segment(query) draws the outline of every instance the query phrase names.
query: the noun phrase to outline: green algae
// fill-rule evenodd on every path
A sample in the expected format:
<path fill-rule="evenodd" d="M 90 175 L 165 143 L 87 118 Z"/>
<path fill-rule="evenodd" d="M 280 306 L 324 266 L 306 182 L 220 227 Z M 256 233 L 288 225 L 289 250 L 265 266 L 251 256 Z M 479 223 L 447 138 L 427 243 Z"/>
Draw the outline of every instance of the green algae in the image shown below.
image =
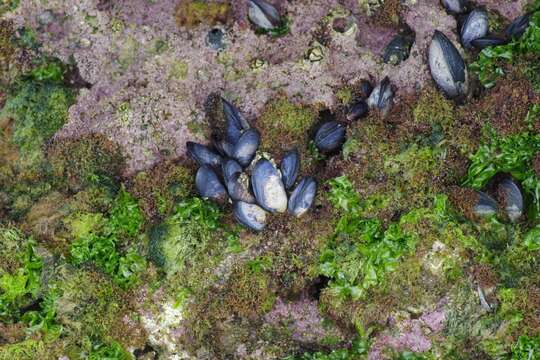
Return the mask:
<path fill-rule="evenodd" d="M 454 109 L 453 104 L 448 100 L 439 92 L 432 88 L 425 88 L 422 92 L 413 110 L 414 121 L 420 124 L 430 124 L 428 125 L 438 124 L 445 128 L 447 128 L 451 126 L 455 118 Z"/>
<path fill-rule="evenodd" d="M 55 141 L 49 148 L 47 154 L 47 158 L 52 168 L 53 173 L 58 180 L 59 186 L 65 186 L 67 190 L 76 192 L 92 186 L 104 186 L 109 187 L 114 191 L 124 164 L 124 160 L 117 146 L 103 136 L 91 134 L 78 139 L 63 139 Z"/>
<path fill-rule="evenodd" d="M 281 147 L 287 146 L 290 147 L 299 145 L 306 142 L 309 129 L 313 126 L 317 118 L 318 114 L 314 109 L 306 106 L 298 105 L 285 98 L 279 98 L 272 101 L 266 105 L 265 109 L 257 121 L 257 125 L 260 131 L 265 135 L 262 139 L 262 148 L 268 150 L 287 150 Z"/>
<path fill-rule="evenodd" d="M 67 267 L 60 267 L 55 273 L 53 283 L 58 294 L 56 303 L 57 321 L 63 328 L 63 340 L 60 344 L 64 347 L 67 353 L 80 354 L 74 358 L 84 357 L 84 353 L 88 354 L 95 350 L 96 345 L 103 343 L 140 344 L 142 340 L 138 334 L 138 329 L 124 323 L 122 319 L 132 311 L 127 297 L 121 289 L 101 274 L 83 269 L 74 269 Z M 96 339 L 100 340 L 96 344 Z"/>
<path fill-rule="evenodd" d="M 154 227 L 150 230 L 149 257 L 154 263 L 163 268 L 167 275 L 172 276 L 186 268 L 187 263 L 196 263 L 204 253 L 213 234 L 220 227 L 219 223 L 221 215 L 217 207 L 213 204 L 198 198 L 192 198 L 178 204 L 174 214 L 162 223 Z"/>
<path fill-rule="evenodd" d="M 538 39 L 540 35 L 540 12 L 537 5 L 534 13 L 532 12 L 528 28 L 523 35 L 518 39 L 514 38 L 510 43 L 492 47 L 488 47 L 482 50 L 477 60 L 469 66 L 477 74 L 482 85 L 487 88 L 493 87 L 498 78 L 505 73 L 503 66 L 504 62 L 517 63 L 526 61 L 527 67 L 535 67 L 538 60 L 538 55 L 540 52 L 540 47 Z"/>
<path fill-rule="evenodd" d="M 352 185 L 348 179 L 342 177 L 331 180 L 330 201 L 344 213 L 337 223 L 335 235 L 321 255 L 320 264 L 320 273 L 332 279 L 328 288 L 339 297 L 344 298 L 350 297 L 354 300 L 358 300 L 366 296 L 368 289 L 375 286 L 380 286 L 388 273 L 395 271 L 400 257 L 413 251 L 417 240 L 414 234 L 404 231 L 406 224 L 417 222 L 420 216 L 416 210 L 402 216 L 399 222 L 390 224 L 385 230 L 379 220 L 362 217 L 366 212 L 358 196 L 352 189 Z"/>
<path fill-rule="evenodd" d="M 175 10 L 175 15 L 176 21 L 179 26 L 192 27 L 196 26 L 202 23 L 207 24 L 225 23 L 228 19 L 230 11 L 231 11 L 230 6 L 227 2 L 222 3 L 212 2 L 207 2 L 197 0 L 193 1 L 186 1 L 180 2 Z"/>
<path fill-rule="evenodd" d="M 183 80 L 187 78 L 189 68 L 188 64 L 185 61 L 181 60 L 176 60 L 172 65 L 169 74 L 170 77 L 180 80 Z"/>
<path fill-rule="evenodd" d="M 93 263 L 100 269 L 112 277 L 117 284 L 124 288 L 130 287 L 138 281 L 138 277 L 146 265 L 144 258 L 138 254 L 135 241 L 138 237 L 142 228 L 144 219 L 136 201 L 131 195 L 122 188 L 116 197 L 109 213 L 105 216 L 98 214 L 80 214 L 72 223 L 72 233 L 74 240 L 69 249 L 73 264 L 79 265 L 89 262 Z M 118 249 L 121 244 L 129 248 L 121 254 Z"/>
<path fill-rule="evenodd" d="M 45 68 L 34 70 L 29 79 L 23 81 L 13 90 L 0 114 L 0 117 L 7 117 L 14 120 L 14 128 L 12 141 L 20 149 L 22 166 L 30 167 L 43 160 L 43 146 L 67 120 L 69 106 L 74 103 L 74 93 L 59 82 L 62 78 L 61 71 L 57 66 L 49 65 Z"/>
<path fill-rule="evenodd" d="M 171 215 L 175 208 L 177 203 L 186 199 L 192 195 L 193 189 L 193 175 L 190 169 L 183 164 L 178 163 L 164 162 L 149 170 L 141 172 L 135 175 L 132 181 L 131 191 L 137 198 L 142 209 L 146 216 L 150 218 L 159 217 L 165 217 Z"/>
<path fill-rule="evenodd" d="M 25 249 L 19 253 L 9 254 L 20 258 L 21 266 L 10 272 L 2 269 L 0 280 L 0 320 L 3 322 L 9 322 L 18 321 L 21 315 L 19 311 L 21 308 L 35 300 L 40 289 L 40 280 L 42 265 L 42 259 L 36 255 L 34 247 L 35 243 L 31 240 L 26 240 L 27 244 Z M 13 229 L 2 229 L 3 236 L 4 240 L 13 241 L 14 237 L 18 240 L 23 240 L 21 234 L 15 233 Z"/>
<path fill-rule="evenodd" d="M 120 178 L 123 162 L 114 144 L 94 136 L 74 140 L 60 139 L 44 147 L 62 121 L 47 123 L 43 139 L 33 139 L 32 133 L 37 127 L 30 121 L 13 119 L 13 130 L 23 129 L 14 142 L 8 125 L 3 132 L 10 145 L 2 148 L 2 183 L 19 173 L 18 150 L 34 152 L 33 159 L 52 172 L 39 170 L 24 156 L 20 159 L 33 169 L 11 183 L 28 179 L 7 189 L 13 216 L 25 230 L 38 234 L 44 225 L 57 227 L 52 237 L 35 236 L 43 245 L 60 257 L 60 269 L 55 269 L 53 279 L 38 297 L 43 301 L 39 314 L 28 315 L 24 327 L 40 336 L 56 324 L 62 327 L 62 337 L 51 344 L 44 340 L 23 339 L 19 343 L 0 346 L 0 359 L 46 357 L 51 354 L 73 358 L 132 358 L 124 349 L 144 348 L 147 335 L 127 326 L 122 317 L 138 318 L 131 304 L 139 299 L 116 278 L 119 273 L 137 276 L 139 283 L 160 290 L 186 307 L 189 335 L 195 338 L 186 348 L 210 347 L 216 358 L 234 356 L 237 343 L 244 343 L 251 352 L 263 314 L 271 310 L 278 295 L 294 297 L 305 291 L 319 274 L 329 275 L 334 282 L 323 290 L 318 305 L 344 327 L 373 325 L 368 312 L 377 313 L 379 324 L 396 310 L 427 309 L 444 296 L 460 298 L 450 303 L 450 315 L 444 335 L 432 336 L 434 351 L 443 358 L 507 357 L 522 358 L 536 347 L 535 292 L 539 280 L 537 274 L 538 236 L 528 232 L 528 226 L 504 224 L 500 218 L 472 223 L 459 216 L 440 195 L 433 204 L 432 198 L 460 177 L 446 162 L 454 146 L 467 155 L 475 146 L 459 109 L 433 90 L 423 91 L 402 125 L 371 118 L 353 126 L 342 157 L 317 158 L 312 164 L 322 178 L 332 178 L 343 171 L 355 182 L 331 187 L 331 200 L 323 196 L 305 219 L 277 218 L 269 234 L 255 235 L 229 228 L 230 217 L 221 209 L 192 196 L 193 171 L 181 163 L 139 173 L 125 185 L 133 197 L 121 185 Z M 283 144 L 305 147 L 310 129 L 318 115 L 314 108 L 283 97 L 268 103 L 257 125 L 270 140 L 263 147 L 282 150 Z M 478 264 L 489 265 L 499 277 L 494 295 L 499 303 L 494 314 L 479 313 L 476 289 L 467 283 L 470 268 Z M 367 348 L 356 354 L 354 346 L 343 350 L 337 340 L 325 338 L 312 346 L 329 350 L 298 355 L 298 359 L 339 359 L 363 357 Z M 32 71 L 31 82 L 54 83 L 61 90 L 59 66 L 47 65 Z M 264 346 L 268 353 L 295 353 L 306 345 L 289 340 L 281 350 L 275 337 L 268 337 Z M 331 296 L 339 277 L 347 278 L 346 296 L 357 293 L 356 285 L 363 289 L 363 296 L 337 300 Z M 44 109 L 53 115 L 68 107 L 69 101 L 54 97 Z M 124 264 L 132 256 L 147 255 L 152 264 L 144 268 Z M 473 168 L 491 167 L 500 160 L 480 156 L 472 158 Z M 58 240 L 73 246 L 74 265 L 66 264 Z M 10 270 L 21 268 L 22 261 L 0 253 L 0 257 Z M 171 76 L 185 80 L 189 70 L 183 63 L 172 69 Z M 437 358 L 430 354 L 394 353 L 400 359 Z M 344 87 L 335 95 L 343 105 L 350 103 L 352 94 Z M 509 145 L 509 152 L 524 154 L 528 145 Z M 531 173 L 532 150 L 522 163 L 525 172 Z M 6 240 L 8 254 L 25 252 Z M 332 268 L 328 273 L 320 272 L 320 260 Z M 231 258 L 231 274 L 220 273 Z M 231 80 L 243 75 L 231 71 Z M 120 115 L 129 118 L 128 107 Z M 251 258 L 254 249 L 263 253 Z M 155 222 L 146 235 L 150 219 Z M 5 238 L 17 238 L 12 231 Z M 329 169 L 315 166 L 327 163 Z M 160 46 L 151 44 L 158 53 Z"/>

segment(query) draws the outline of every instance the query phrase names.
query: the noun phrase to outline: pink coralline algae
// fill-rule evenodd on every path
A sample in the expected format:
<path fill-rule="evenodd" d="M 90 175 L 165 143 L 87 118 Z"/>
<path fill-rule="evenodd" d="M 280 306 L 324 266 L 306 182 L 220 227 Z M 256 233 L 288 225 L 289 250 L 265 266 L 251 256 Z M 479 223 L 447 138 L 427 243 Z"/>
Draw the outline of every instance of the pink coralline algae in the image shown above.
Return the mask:
<path fill-rule="evenodd" d="M 307 299 L 303 299 L 292 302 L 285 302 L 278 298 L 274 307 L 265 317 L 265 321 L 272 326 L 286 326 L 292 331 L 292 340 L 302 343 L 316 343 L 327 336 L 342 338 L 343 336 L 336 328 L 323 326 L 323 318 L 319 311 L 317 302 Z"/>
<path fill-rule="evenodd" d="M 420 353 L 431 350 L 431 343 L 430 336 L 439 333 L 444 329 L 444 325 L 446 318 L 444 307 L 446 300 L 444 299 L 440 301 L 435 310 L 423 314 L 417 319 L 406 319 L 397 323 L 394 327 L 384 332 L 375 339 L 369 353 L 368 358 L 370 360 L 387 359 L 384 355 L 384 350 L 390 348 L 399 351 L 410 351 Z"/>
<path fill-rule="evenodd" d="M 65 61 L 74 60 L 83 79 L 93 86 L 81 91 L 69 114 L 69 121 L 56 137 L 77 137 L 90 132 L 101 133 L 120 145 L 128 160 L 127 175 L 149 167 L 164 159 L 174 159 L 184 156 L 186 140 L 201 140 L 195 129 L 205 125 L 204 103 L 210 93 L 219 93 L 241 105 L 241 109 L 251 120 L 259 115 L 265 104 L 279 93 L 287 95 L 307 105 L 320 105 L 333 108 L 337 105 L 335 90 L 363 78 L 379 81 L 387 75 L 397 91 L 397 97 L 404 93 L 416 92 L 431 81 L 425 61 L 426 49 L 434 30 L 439 29 L 455 41 L 456 21 L 443 11 L 438 0 L 406 1 L 400 16 L 417 35 L 408 59 L 398 66 L 383 63 L 380 55 L 383 48 L 399 29 L 374 26 L 355 1 L 275 1 L 290 21 L 290 33 L 281 38 L 255 34 L 246 17 L 246 0 L 233 2 L 232 20 L 225 27 L 226 48 L 219 52 L 210 48 L 205 41 L 210 25 L 205 24 L 189 29 L 178 27 L 173 14 L 178 1 L 116 0 L 104 5 L 100 0 L 84 0 L 73 2 L 62 0 L 37 1 L 22 0 L 14 13 L 6 15 L 18 26 L 26 26 L 35 29 L 44 51 Z M 324 19 L 336 10 L 348 12 L 356 24 L 357 32 L 352 34 L 338 34 L 329 29 L 330 38 L 323 45 L 323 58 L 317 62 L 307 60 L 306 55 L 312 47 L 317 45 L 321 28 L 326 26 Z M 523 2 L 504 4 L 500 7 L 514 16 Z M 254 68 L 252 63 L 261 59 L 266 66 Z"/>

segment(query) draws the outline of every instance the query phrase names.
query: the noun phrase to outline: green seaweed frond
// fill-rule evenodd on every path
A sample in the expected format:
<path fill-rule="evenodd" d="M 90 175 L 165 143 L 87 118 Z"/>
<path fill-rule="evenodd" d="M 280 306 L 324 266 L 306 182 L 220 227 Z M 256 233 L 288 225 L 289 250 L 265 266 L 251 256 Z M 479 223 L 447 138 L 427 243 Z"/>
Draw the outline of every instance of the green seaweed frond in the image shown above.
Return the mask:
<path fill-rule="evenodd" d="M 494 86 L 498 77 L 505 73 L 501 65 L 502 62 L 515 62 L 528 56 L 533 56 L 531 63 L 534 64 L 538 62 L 538 55 L 540 55 L 540 11 L 536 10 L 531 17 L 529 25 L 523 36 L 518 39 L 514 39 L 508 44 L 485 48 L 481 52 L 478 58 L 470 67 L 478 76 L 480 81 L 484 87 L 489 88 Z"/>

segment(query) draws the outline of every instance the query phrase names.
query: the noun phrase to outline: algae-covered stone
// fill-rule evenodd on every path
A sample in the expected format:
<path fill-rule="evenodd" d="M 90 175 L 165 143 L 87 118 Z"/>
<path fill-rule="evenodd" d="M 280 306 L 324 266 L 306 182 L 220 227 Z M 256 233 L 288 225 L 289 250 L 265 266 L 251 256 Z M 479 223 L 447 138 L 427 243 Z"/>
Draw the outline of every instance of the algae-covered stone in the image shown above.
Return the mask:
<path fill-rule="evenodd" d="M 279 98 L 268 103 L 259 118 L 257 124 L 263 135 L 262 142 L 263 149 L 284 149 L 289 148 L 295 144 L 302 144 L 307 138 L 307 132 L 314 123 L 318 114 L 314 108 L 308 106 L 296 104 L 285 98 Z"/>
<path fill-rule="evenodd" d="M 67 187 L 73 191 L 79 191 L 89 186 L 98 184 L 113 187 L 117 187 L 116 182 L 118 181 L 123 164 L 123 158 L 119 151 L 118 147 L 114 143 L 102 136 L 98 135 L 90 135 L 77 139 L 58 139 L 51 146 L 48 152 L 48 158 L 58 179 L 66 182 Z"/>
<path fill-rule="evenodd" d="M 178 26 L 194 27 L 202 23 L 207 24 L 225 23 L 228 19 L 230 11 L 230 5 L 226 2 L 221 3 L 217 2 L 209 2 L 197 0 L 191 0 L 187 1 L 181 1 L 175 10 L 175 16 Z"/>

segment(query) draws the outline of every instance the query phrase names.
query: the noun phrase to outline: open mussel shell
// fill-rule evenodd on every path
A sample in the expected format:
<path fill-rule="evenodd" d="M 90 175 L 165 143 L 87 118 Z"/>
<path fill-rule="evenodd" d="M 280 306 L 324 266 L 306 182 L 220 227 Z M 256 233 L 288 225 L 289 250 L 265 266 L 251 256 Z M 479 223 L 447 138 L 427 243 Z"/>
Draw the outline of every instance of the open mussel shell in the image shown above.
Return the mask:
<path fill-rule="evenodd" d="M 233 159 L 225 159 L 222 164 L 222 168 L 223 176 L 226 182 L 233 178 L 234 175 L 242 173 L 243 169 L 237 161 Z"/>
<path fill-rule="evenodd" d="M 261 159 L 256 162 L 253 168 L 251 179 L 253 192 L 258 204 L 263 208 L 271 213 L 280 212 L 285 212 L 287 208 L 287 197 L 280 173 L 269 160 Z"/>
<path fill-rule="evenodd" d="M 529 25 L 531 14 L 525 14 L 521 16 L 520 16 L 513 20 L 513 22 L 506 28 L 505 33 L 509 38 L 520 38 L 525 32 Z"/>
<path fill-rule="evenodd" d="M 330 153 L 337 150 L 342 146 L 345 141 L 345 137 L 346 131 L 345 127 L 340 123 L 336 121 L 332 120 L 324 123 L 318 128 L 315 134 L 314 141 L 315 145 L 320 152 L 326 153 Z"/>
<path fill-rule="evenodd" d="M 481 50 L 488 47 L 502 45 L 508 43 L 508 40 L 500 37 L 491 35 L 488 35 L 483 37 L 475 39 L 471 41 L 471 45 L 476 48 L 480 50 Z"/>
<path fill-rule="evenodd" d="M 280 164 L 280 168 L 282 176 L 282 180 L 284 185 L 287 190 L 291 188 L 294 184 L 298 175 L 300 166 L 300 157 L 299 153 L 297 149 L 293 149 L 285 153 Z"/>
<path fill-rule="evenodd" d="M 446 10 L 451 13 L 459 14 L 465 12 L 466 8 L 466 1 L 464 0 L 442 0 L 442 3 Z"/>
<path fill-rule="evenodd" d="M 478 199 L 474 206 L 473 210 L 475 214 L 482 217 L 486 216 L 490 216 L 496 214 L 497 210 L 497 202 L 490 196 L 483 192 L 477 191 Z"/>
<path fill-rule="evenodd" d="M 280 27 L 282 22 L 279 13 L 276 8 L 265 0 L 249 0 L 249 4 L 248 15 L 249 19 L 256 25 L 261 28 L 266 30 L 270 30 Z"/>
<path fill-rule="evenodd" d="M 383 57 L 383 61 L 393 65 L 397 65 L 409 57 L 410 50 L 414 42 L 414 36 L 408 33 L 406 34 L 399 34 L 394 37 L 386 47 L 384 51 Z"/>
<path fill-rule="evenodd" d="M 224 202 L 227 198 L 227 192 L 214 170 L 208 165 L 203 165 L 198 169 L 195 180 L 196 188 L 199 193 L 201 197 L 211 199 L 220 202 Z"/>
<path fill-rule="evenodd" d="M 244 131 L 249 129 L 251 127 L 247 121 L 235 106 L 226 100 L 227 99 L 222 98 L 223 109 L 226 121 L 226 140 L 232 144 L 236 144 L 236 143 Z"/>
<path fill-rule="evenodd" d="M 392 104 L 393 100 L 393 93 L 390 82 L 388 77 L 385 77 L 374 89 L 368 99 L 367 103 L 370 108 L 374 108 L 379 110 L 385 116 Z"/>
<path fill-rule="evenodd" d="M 432 77 L 440 89 L 450 98 L 456 98 L 465 97 L 468 92 L 468 76 L 464 60 L 452 42 L 441 32 L 436 30 L 433 36 L 429 49 L 429 66 Z"/>
<path fill-rule="evenodd" d="M 229 177 L 226 181 L 227 190 L 231 199 L 234 201 L 240 201 L 248 203 L 255 203 L 255 199 L 249 190 L 249 182 L 246 175 L 245 177 L 245 181 L 242 180 L 243 173 L 236 173 Z"/>
<path fill-rule="evenodd" d="M 211 150 L 206 146 L 198 143 L 192 142 L 187 142 L 186 144 L 187 150 L 187 154 L 201 166 L 206 165 L 215 167 L 220 166 L 222 159 L 220 155 Z"/>
<path fill-rule="evenodd" d="M 262 208 L 255 204 L 251 204 L 240 201 L 234 203 L 233 208 L 233 213 L 238 222 L 243 225 L 247 227 L 256 231 L 262 231 L 266 225 L 267 217 L 267 213 Z"/>
<path fill-rule="evenodd" d="M 509 178 L 506 178 L 499 183 L 497 189 L 497 193 L 499 201 L 504 208 L 508 216 L 511 221 L 516 221 L 523 215 L 524 201 L 523 196 L 520 188 L 514 181 Z"/>
<path fill-rule="evenodd" d="M 476 39 L 481 38 L 487 35 L 489 25 L 488 24 L 488 16 L 487 11 L 483 8 L 476 8 L 469 13 L 461 28 L 460 37 L 461 35 L 461 42 L 464 47 L 468 48 L 472 47 L 471 42 Z"/>
<path fill-rule="evenodd" d="M 260 136 L 259 132 L 255 129 L 251 128 L 251 129 L 245 131 L 242 135 L 238 140 L 234 148 L 233 156 L 238 162 L 241 166 L 246 167 L 250 164 L 254 157 L 260 143 Z"/>
<path fill-rule="evenodd" d="M 352 121 L 357 120 L 361 118 L 366 116 L 368 114 L 369 108 L 365 100 L 360 100 L 352 106 L 347 114 L 347 120 Z"/>
<path fill-rule="evenodd" d="M 292 193 L 289 200 L 288 207 L 288 212 L 292 215 L 299 217 L 306 213 L 312 205 L 315 197 L 317 188 L 317 184 L 314 178 L 310 177 L 304 177 L 299 183 Z"/>

